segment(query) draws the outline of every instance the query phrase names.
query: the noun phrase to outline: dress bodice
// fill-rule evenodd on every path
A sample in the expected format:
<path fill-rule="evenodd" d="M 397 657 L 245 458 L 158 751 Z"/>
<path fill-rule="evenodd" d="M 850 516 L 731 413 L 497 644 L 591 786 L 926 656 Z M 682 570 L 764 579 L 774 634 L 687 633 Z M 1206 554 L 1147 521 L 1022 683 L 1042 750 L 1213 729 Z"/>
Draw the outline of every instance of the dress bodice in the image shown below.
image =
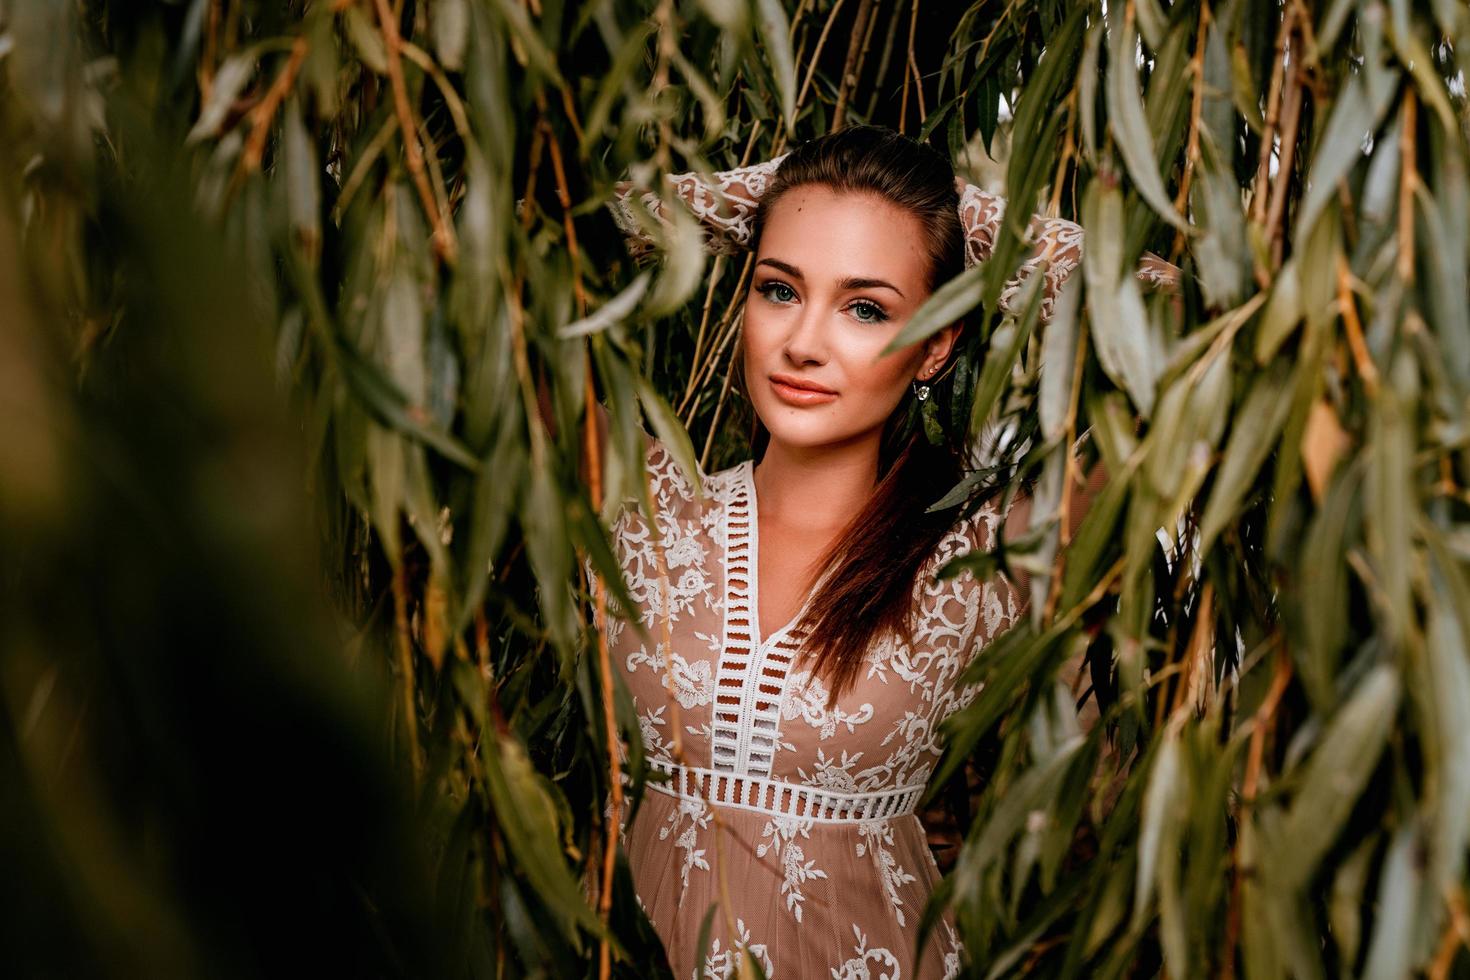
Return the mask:
<path fill-rule="evenodd" d="M 789 622 L 764 633 L 758 617 L 759 519 L 750 460 L 701 478 L 702 495 L 656 440 L 646 455 L 655 527 L 629 501 L 613 526 L 615 548 L 635 609 L 615 610 L 606 627 L 613 660 L 630 691 L 649 763 L 668 780 L 650 781 L 646 800 L 664 797 L 656 847 L 648 829 L 629 853 L 639 863 L 640 903 L 666 920 L 687 914 L 677 910 L 695 887 L 719 895 L 710 878 L 715 848 L 709 832 L 717 809 L 752 861 L 770 861 L 775 904 L 793 928 L 809 905 L 848 902 L 813 887 L 838 885 L 834 860 L 868 867 L 874 881 L 865 887 L 883 926 L 899 929 L 911 944 L 927 888 L 938 876 L 913 810 L 942 751 L 938 725 L 973 699 L 979 687 L 957 682 L 975 652 L 1016 621 L 1024 608 L 1018 592 L 1002 574 L 980 581 L 968 570 L 939 582 L 933 573 L 952 558 L 993 543 L 1002 519 L 994 501 L 948 531 L 914 583 L 917 612 L 911 642 L 887 633 L 872 646 L 854 683 L 829 707 L 829 686 L 800 660 L 803 609 Z M 856 929 L 863 956 L 896 949 L 897 939 L 876 947 L 870 914 L 849 911 L 839 917 Z M 772 897 L 755 894 L 732 899 L 738 907 L 770 909 Z M 654 916 L 676 962 L 694 939 L 675 940 Z M 754 946 L 760 940 L 726 930 L 725 942 Z M 958 964 L 953 933 L 943 972 Z M 806 977 L 811 966 L 792 972 L 792 953 L 779 973 Z M 843 963 L 803 953 L 794 962 Z M 813 834 L 831 830 L 821 847 Z"/>
<path fill-rule="evenodd" d="M 798 785 L 857 793 L 923 787 L 939 755 L 937 724 L 974 698 L 977 688 L 955 684 L 975 650 L 1014 622 L 1019 612 L 1016 593 L 1004 576 L 981 582 L 967 571 L 944 581 L 933 581 L 938 567 L 975 547 L 989 548 L 1001 520 L 994 501 L 949 531 L 915 583 L 918 613 L 910 645 L 890 633 L 874 644 L 856 681 L 829 709 L 827 684 L 797 658 L 803 636 L 796 626 L 806 606 L 791 621 L 763 634 L 758 619 L 759 534 L 751 460 L 703 477 L 703 500 L 662 446 L 654 442 L 647 458 L 667 577 L 660 576 L 657 537 L 634 507 L 625 508 L 614 527 L 615 546 L 641 623 L 654 642 L 649 646 L 627 622 L 612 622 L 608 638 L 638 706 L 640 723 L 651 760 L 676 763 L 670 700 L 680 708 L 682 763 L 725 773 L 776 779 Z"/>

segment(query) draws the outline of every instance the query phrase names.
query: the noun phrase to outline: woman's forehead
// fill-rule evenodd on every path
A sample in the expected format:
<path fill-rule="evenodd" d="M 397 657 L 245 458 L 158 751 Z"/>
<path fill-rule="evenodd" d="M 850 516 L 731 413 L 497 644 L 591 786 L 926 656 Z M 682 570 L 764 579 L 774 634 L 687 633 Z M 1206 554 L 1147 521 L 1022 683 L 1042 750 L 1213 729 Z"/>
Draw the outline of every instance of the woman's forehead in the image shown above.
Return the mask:
<path fill-rule="evenodd" d="M 773 258 L 799 269 L 806 279 L 880 278 L 896 283 L 907 297 L 926 292 L 928 257 L 924 227 L 919 217 L 872 192 L 838 192 L 824 185 L 802 185 L 784 192 L 764 216 L 757 258 Z"/>

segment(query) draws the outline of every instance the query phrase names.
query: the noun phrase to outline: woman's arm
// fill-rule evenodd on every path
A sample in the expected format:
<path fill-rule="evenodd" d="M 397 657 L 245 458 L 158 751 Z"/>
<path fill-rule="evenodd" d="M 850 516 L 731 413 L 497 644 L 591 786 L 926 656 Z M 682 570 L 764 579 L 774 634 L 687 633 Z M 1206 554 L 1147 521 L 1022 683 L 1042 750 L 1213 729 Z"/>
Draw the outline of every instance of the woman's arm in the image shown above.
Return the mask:
<path fill-rule="evenodd" d="M 999 305 L 1004 311 L 1014 313 L 1024 285 L 1038 269 L 1045 269 L 1040 317 L 1043 322 L 1050 321 L 1056 300 L 1066 279 L 1081 264 L 1084 230 L 1080 225 L 1066 219 L 1033 215 L 1026 235 L 1035 245 L 1002 290 Z M 960 217 L 965 230 L 966 268 L 984 261 L 991 256 L 1006 208 L 1005 200 L 957 177 L 956 186 L 960 193 Z M 1171 290 L 1178 288 L 1180 269 L 1151 252 L 1144 252 L 1136 273 L 1140 282 L 1154 289 Z"/>
<path fill-rule="evenodd" d="M 704 227 L 706 249 L 715 254 L 736 254 L 749 246 L 755 214 L 765 190 L 786 154 L 768 161 L 715 173 L 706 179 L 696 172 L 669 175 L 665 178 L 682 201 Z M 641 208 L 655 221 L 667 227 L 669 222 L 658 194 L 647 191 L 635 197 L 632 182 L 622 181 L 616 185 L 616 196 L 608 205 L 617 224 L 627 238 L 630 253 L 639 259 L 650 254 L 657 248 L 657 240 L 635 209 Z"/>

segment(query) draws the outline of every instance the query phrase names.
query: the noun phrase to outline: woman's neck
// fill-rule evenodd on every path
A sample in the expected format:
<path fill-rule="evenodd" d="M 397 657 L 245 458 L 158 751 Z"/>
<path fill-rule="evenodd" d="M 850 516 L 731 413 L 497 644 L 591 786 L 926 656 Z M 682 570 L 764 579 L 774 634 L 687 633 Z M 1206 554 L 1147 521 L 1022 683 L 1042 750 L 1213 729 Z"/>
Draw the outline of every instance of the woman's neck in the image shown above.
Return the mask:
<path fill-rule="evenodd" d="M 845 444 L 814 449 L 792 447 L 772 440 L 753 473 L 762 521 L 814 531 L 821 530 L 837 532 L 858 513 L 871 495 L 877 480 L 878 438 L 874 437 Z"/>

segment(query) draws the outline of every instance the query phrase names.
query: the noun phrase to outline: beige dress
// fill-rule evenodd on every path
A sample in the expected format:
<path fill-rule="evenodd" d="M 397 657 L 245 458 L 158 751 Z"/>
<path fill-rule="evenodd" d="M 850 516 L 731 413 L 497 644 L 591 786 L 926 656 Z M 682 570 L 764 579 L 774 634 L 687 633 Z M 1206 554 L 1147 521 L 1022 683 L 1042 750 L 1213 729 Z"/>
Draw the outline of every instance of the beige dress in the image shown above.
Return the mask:
<path fill-rule="evenodd" d="M 919 918 L 940 875 L 914 808 L 939 757 L 938 724 L 973 699 L 979 687 L 956 687 L 956 678 L 978 650 L 1019 619 L 1025 602 L 1004 575 L 981 583 L 968 572 L 939 583 L 931 573 L 946 561 L 975 547 L 988 548 L 1001 522 L 995 502 L 947 534 L 915 587 L 922 599 L 912 647 L 891 636 L 874 645 L 854 687 L 829 711 L 825 683 L 795 661 L 802 637 L 792 622 L 773 627 L 758 622 L 758 518 L 750 460 L 703 478 L 703 500 L 660 443 L 652 442 L 647 459 L 658 528 L 652 531 L 630 501 L 614 526 L 616 552 L 652 646 L 616 617 L 608 625 L 613 659 L 631 692 L 650 764 L 669 781 L 649 785 L 635 819 L 622 832 L 640 903 L 665 943 L 676 978 L 725 977 L 745 950 L 773 980 L 950 977 L 960 968 L 960 945 L 947 912 L 915 965 Z M 700 925 L 715 906 L 708 947 L 699 951 Z"/>

